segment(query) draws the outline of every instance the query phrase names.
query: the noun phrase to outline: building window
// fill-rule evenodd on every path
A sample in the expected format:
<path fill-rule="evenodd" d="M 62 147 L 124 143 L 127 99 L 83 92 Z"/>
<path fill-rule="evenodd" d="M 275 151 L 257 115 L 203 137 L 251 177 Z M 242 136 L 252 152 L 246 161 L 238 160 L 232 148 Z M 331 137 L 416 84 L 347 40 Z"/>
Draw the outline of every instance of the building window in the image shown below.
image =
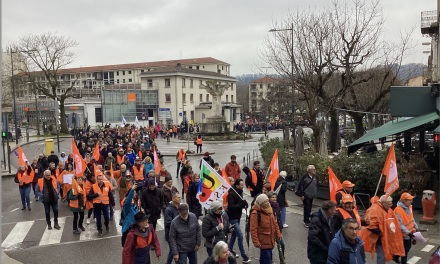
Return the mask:
<path fill-rule="evenodd" d="M 228 95 L 226 95 L 226 102 L 228 102 Z"/>
<path fill-rule="evenodd" d="M 203 81 L 201 80 L 199 80 L 199 85 L 202 85 L 203 83 Z"/>
<path fill-rule="evenodd" d="M 199 101 L 202 102 L 203 102 L 203 95 L 201 93 L 200 96 Z"/>
<path fill-rule="evenodd" d="M 117 79 L 117 84 L 119 84 L 119 79 Z"/>
<path fill-rule="evenodd" d="M 260 83 L 260 89 L 264 88 L 263 87 L 262 83 L 261 85 Z"/>
<path fill-rule="evenodd" d="M 131 74 L 131 71 L 128 71 L 128 74 Z"/>
<path fill-rule="evenodd" d="M 209 102 L 209 94 L 207 94 L 206 97 L 206 101 Z"/>
<path fill-rule="evenodd" d="M 184 92 L 182 95 L 182 101 L 185 102 L 186 102 L 186 95 Z"/>
<path fill-rule="evenodd" d="M 141 70 L 141 73 L 145 72 L 143 71 L 145 70 Z"/>
<path fill-rule="evenodd" d="M 91 78 L 91 74 L 88 74 L 87 77 L 90 78 Z"/>
<path fill-rule="evenodd" d="M 185 87 L 185 78 L 182 78 L 182 87 Z"/>
<path fill-rule="evenodd" d="M 147 86 L 148 88 L 152 88 L 153 87 L 153 83 L 152 79 L 148 79 L 147 82 Z"/>
<path fill-rule="evenodd" d="M 123 75 L 125 75 L 125 71 L 122 71 Z"/>
<path fill-rule="evenodd" d="M 224 68 L 224 66 L 222 66 L 222 71 Z"/>
<path fill-rule="evenodd" d="M 166 102 L 171 102 L 171 94 L 165 94 L 166 100 Z"/>
<path fill-rule="evenodd" d="M 231 91 L 233 91 L 234 87 L 234 83 L 231 83 Z M 231 100 L 232 100 L 232 99 L 231 98 Z"/>
<path fill-rule="evenodd" d="M 170 87 L 170 79 L 165 79 L 165 87 Z"/>
<path fill-rule="evenodd" d="M 190 102 L 193 102 L 193 94 L 190 94 Z"/>
<path fill-rule="evenodd" d="M 193 88 L 193 79 L 190 79 L 190 88 Z"/>
<path fill-rule="evenodd" d="M 125 83 L 125 79 L 123 79 L 123 83 Z"/>
<path fill-rule="evenodd" d="M 235 96 L 231 95 L 231 102 L 234 102 L 234 97 Z"/>
<path fill-rule="evenodd" d="M 199 66 L 196 66 L 196 69 L 199 70 Z"/>
<path fill-rule="evenodd" d="M 119 72 L 120 71 L 116 72 L 116 75 L 119 76 Z"/>
<path fill-rule="evenodd" d="M 128 82 L 132 82 L 132 79 L 128 79 Z"/>
<path fill-rule="evenodd" d="M 190 69 L 192 69 L 192 66 L 187 67 Z"/>

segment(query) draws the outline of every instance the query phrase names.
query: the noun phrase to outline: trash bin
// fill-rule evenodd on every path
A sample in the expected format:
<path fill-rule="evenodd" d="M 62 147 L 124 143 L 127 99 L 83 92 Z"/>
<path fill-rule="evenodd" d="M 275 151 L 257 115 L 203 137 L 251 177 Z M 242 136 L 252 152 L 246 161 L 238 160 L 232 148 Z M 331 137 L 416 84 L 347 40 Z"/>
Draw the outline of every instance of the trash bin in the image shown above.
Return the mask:
<path fill-rule="evenodd" d="M 53 139 L 48 139 L 44 141 L 46 142 L 45 143 L 46 155 L 47 156 L 51 155 L 51 151 L 55 150 L 54 149 L 54 146 Z"/>

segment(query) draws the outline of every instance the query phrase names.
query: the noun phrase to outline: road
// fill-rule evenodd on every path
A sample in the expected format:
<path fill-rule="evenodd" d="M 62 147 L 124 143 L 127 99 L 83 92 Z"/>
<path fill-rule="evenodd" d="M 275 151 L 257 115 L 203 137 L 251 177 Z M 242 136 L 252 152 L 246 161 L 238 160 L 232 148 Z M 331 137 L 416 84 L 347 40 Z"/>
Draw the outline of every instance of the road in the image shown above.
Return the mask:
<path fill-rule="evenodd" d="M 59 215 L 61 230 L 47 230 L 45 220 L 43 204 L 31 199 L 32 211 L 22 211 L 19 193 L 12 177 L 2 178 L 2 249 L 11 257 L 23 263 L 36 264 L 44 263 L 50 259 L 66 263 L 120 263 L 122 250 L 121 243 L 121 234 L 117 219 L 110 223 L 110 232 L 102 237 L 98 238 L 95 224 L 86 225 L 86 231 L 79 236 L 72 233 L 72 227 L 73 215 L 65 202 L 59 202 Z M 299 199 L 289 190 L 286 195 L 289 203 L 287 218 L 288 228 L 283 230 L 283 235 L 286 242 L 286 263 L 308 263 L 306 242 L 308 230 L 302 224 L 302 206 Z M 224 167 L 232 154 L 236 155 L 239 163 L 249 152 L 252 160 L 252 150 L 258 150 L 258 140 L 247 141 L 210 143 L 206 142 L 203 146 L 203 151 L 215 152 L 213 159 Z M 157 231 L 162 249 L 162 259 L 152 258 L 152 263 L 164 263 L 168 252 L 167 244 L 164 239 L 163 217 L 158 223 Z M 177 152 L 179 148 L 187 146 L 185 142 L 175 141 L 168 143 L 159 139 L 157 141 L 158 147 L 164 154 Z M 422 259 L 410 263 L 427 263 L 435 245 L 427 252 L 422 251 L 426 244 L 413 246 L 411 254 Z M 164 158 L 166 169 L 173 175 L 174 183 L 179 192 L 182 188 L 180 180 L 175 180 L 176 170 L 175 157 L 168 156 Z M 36 156 L 45 149 L 41 142 L 24 146 L 23 150 L 29 159 Z M 254 263 L 258 263 L 259 252 L 251 243 L 248 253 Z M 199 263 L 202 263 L 208 257 L 202 241 L 202 246 L 198 254 Z M 70 152 L 70 140 L 63 139 L 60 146 L 62 151 Z M 200 157 L 190 157 L 193 167 L 198 167 Z M 282 136 L 280 132 L 272 132 L 269 137 Z M 279 263 L 278 254 L 274 252 L 274 263 Z M 11 160 L 13 164 L 18 165 L 15 153 Z M 115 215 L 116 219 L 121 207 L 117 205 Z M 240 224 L 244 231 L 244 213 Z M 322 201 L 316 200 L 315 210 Z M 249 203 L 253 200 L 245 194 L 246 199 Z M 368 263 L 373 263 L 368 256 Z M 262 135 L 255 134 L 256 139 Z M 236 245 L 234 251 L 239 252 Z M 194 144 L 190 147 L 194 150 Z"/>

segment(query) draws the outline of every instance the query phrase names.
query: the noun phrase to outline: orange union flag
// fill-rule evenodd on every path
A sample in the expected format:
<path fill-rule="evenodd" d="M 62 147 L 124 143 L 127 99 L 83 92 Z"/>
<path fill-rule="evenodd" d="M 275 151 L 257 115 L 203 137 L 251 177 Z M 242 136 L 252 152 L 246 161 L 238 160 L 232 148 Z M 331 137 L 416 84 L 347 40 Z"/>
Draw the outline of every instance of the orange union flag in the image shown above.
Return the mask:
<path fill-rule="evenodd" d="M 338 190 L 343 188 L 342 185 L 330 167 L 328 167 L 329 180 L 330 194 L 331 201 L 335 202 L 336 204 L 336 196 L 337 190 Z"/>
<path fill-rule="evenodd" d="M 268 180 L 271 184 L 272 191 L 274 190 L 275 184 L 279 175 L 279 169 L 278 154 L 277 149 L 276 149 L 272 160 L 270 164 L 270 170 L 271 170 Z"/>
<path fill-rule="evenodd" d="M 92 156 L 97 162 L 99 159 L 99 142 L 97 142 L 95 147 L 94 152 Z"/>
<path fill-rule="evenodd" d="M 74 141 L 73 136 L 72 138 L 72 152 L 74 155 L 75 168 L 76 172 L 75 174 L 79 176 L 82 176 L 84 171 L 86 168 L 86 164 L 80 154 Z"/>
<path fill-rule="evenodd" d="M 392 142 L 392 144 L 387 157 L 382 173 L 384 175 L 386 175 L 386 180 L 384 192 L 385 192 L 386 198 L 390 196 L 393 192 L 399 188 L 398 172 L 397 171 L 396 161 L 394 148 L 394 144 Z"/>
<path fill-rule="evenodd" d="M 156 151 L 155 149 L 153 153 L 154 161 L 154 170 L 157 175 L 159 175 L 161 169 L 161 165 L 160 161 L 156 152 Z"/>

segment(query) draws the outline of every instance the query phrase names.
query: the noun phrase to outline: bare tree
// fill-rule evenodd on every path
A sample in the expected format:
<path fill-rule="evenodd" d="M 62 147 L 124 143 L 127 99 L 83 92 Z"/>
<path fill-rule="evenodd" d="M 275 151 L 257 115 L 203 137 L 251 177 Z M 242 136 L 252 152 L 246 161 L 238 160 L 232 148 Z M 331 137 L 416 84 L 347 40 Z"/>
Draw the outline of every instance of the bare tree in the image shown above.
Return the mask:
<path fill-rule="evenodd" d="M 71 92 L 77 79 L 71 81 L 69 76 L 67 84 L 65 82 L 61 83 L 61 76 L 65 73 L 64 69 L 72 63 L 78 55 L 71 49 L 77 46 L 77 42 L 69 37 L 60 36 L 55 32 L 44 32 L 38 35 L 31 35 L 20 37 L 18 42 L 14 44 L 14 49 L 19 50 L 38 50 L 35 52 L 25 54 L 28 62 L 27 68 L 23 70 L 26 74 L 26 78 L 31 82 L 36 91 L 60 102 L 60 108 L 61 116 L 60 120 L 62 133 L 68 133 L 64 104 L 66 99 L 72 96 Z"/>

